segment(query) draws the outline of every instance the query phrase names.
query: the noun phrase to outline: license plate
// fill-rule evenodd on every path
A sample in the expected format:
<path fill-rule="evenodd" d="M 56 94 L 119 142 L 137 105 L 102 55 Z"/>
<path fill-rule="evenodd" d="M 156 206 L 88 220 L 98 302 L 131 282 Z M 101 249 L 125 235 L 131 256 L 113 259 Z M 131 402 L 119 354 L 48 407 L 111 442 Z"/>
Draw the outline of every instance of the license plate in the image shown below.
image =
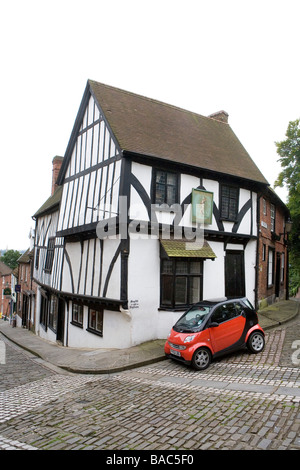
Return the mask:
<path fill-rule="evenodd" d="M 181 353 L 179 351 L 171 349 L 170 351 L 172 355 L 179 357 L 181 357 Z"/>

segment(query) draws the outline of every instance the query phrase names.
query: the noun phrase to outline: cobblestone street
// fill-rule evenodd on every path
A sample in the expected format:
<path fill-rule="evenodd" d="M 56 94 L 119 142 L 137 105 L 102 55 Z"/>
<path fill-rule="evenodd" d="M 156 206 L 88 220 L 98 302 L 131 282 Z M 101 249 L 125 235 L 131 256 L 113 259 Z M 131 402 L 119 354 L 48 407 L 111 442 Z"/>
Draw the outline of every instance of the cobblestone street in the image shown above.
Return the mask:
<path fill-rule="evenodd" d="M 1 364 L 0 407 L 0 449 L 87 450 L 180 450 L 217 449 L 262 449 L 275 450 L 300 449 L 299 427 L 300 423 L 299 355 L 295 346 L 300 336 L 300 322 L 298 318 L 285 326 L 266 332 L 266 348 L 262 354 L 252 355 L 245 350 L 215 362 L 204 372 L 198 372 L 169 360 L 121 373 L 106 375 L 78 375 L 65 373 L 46 367 L 41 361 L 1 338 L 6 344 L 6 364 Z"/>

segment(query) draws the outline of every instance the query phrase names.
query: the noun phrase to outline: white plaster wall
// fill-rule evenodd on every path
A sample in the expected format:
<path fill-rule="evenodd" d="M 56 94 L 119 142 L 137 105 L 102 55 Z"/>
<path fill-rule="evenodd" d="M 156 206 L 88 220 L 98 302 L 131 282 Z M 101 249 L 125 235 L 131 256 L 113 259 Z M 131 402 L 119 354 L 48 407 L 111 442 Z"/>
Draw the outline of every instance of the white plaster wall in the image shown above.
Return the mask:
<path fill-rule="evenodd" d="M 224 245 L 222 242 L 213 242 L 209 241 L 209 244 L 216 255 L 215 261 L 208 259 L 203 262 L 203 299 L 211 299 L 215 298 L 224 297 L 225 293 L 225 268 L 224 264 L 225 260 Z"/>
<path fill-rule="evenodd" d="M 150 197 L 151 191 L 152 168 L 151 166 L 140 164 L 141 163 L 132 162 L 132 174 L 134 174 L 139 181 L 141 183 L 149 197 Z"/>
<path fill-rule="evenodd" d="M 77 289 L 79 274 L 81 254 L 81 246 L 79 242 L 74 243 L 66 243 L 65 248 L 66 253 L 68 253 L 70 260 L 72 268 L 73 280 L 75 289 Z M 62 291 L 67 292 L 72 292 L 70 269 L 69 265 L 65 258 L 64 262 L 62 276 Z"/>
<path fill-rule="evenodd" d="M 184 310 L 180 311 L 168 311 L 159 309 L 160 301 L 160 267 L 159 244 L 159 240 L 131 240 L 131 246 L 129 260 L 129 308 L 132 319 L 132 344 L 136 344 L 153 339 L 160 338 L 166 338 L 171 328 L 182 314 Z M 203 298 L 215 298 L 224 296 L 224 278 L 225 274 L 224 265 L 224 247 L 223 243 L 213 242 L 209 242 L 217 257 L 215 261 L 209 260 L 205 260 L 203 264 L 204 277 L 203 282 Z"/>
<path fill-rule="evenodd" d="M 149 217 L 147 209 L 144 204 L 141 198 L 135 189 L 135 188 L 131 187 L 131 202 L 129 210 L 129 218 L 133 220 L 140 221 L 149 221 Z"/>
<path fill-rule="evenodd" d="M 157 332 L 158 312 L 160 293 L 160 268 L 159 241 L 156 239 L 150 239 L 146 240 L 140 239 L 130 239 L 130 253 L 128 261 L 128 288 L 129 310 L 132 317 L 132 344 L 135 344 L 157 338 Z"/>
<path fill-rule="evenodd" d="M 108 239 L 104 240 L 103 249 L 103 256 L 102 279 L 102 283 L 100 295 L 101 297 L 103 294 L 103 290 L 105 282 L 111 263 L 113 257 L 120 243 L 120 238 L 118 235 L 116 239 Z M 119 254 L 112 271 L 106 295 L 107 298 L 116 299 L 120 299 L 120 280 L 121 260 L 120 262 L 121 255 Z"/>
<path fill-rule="evenodd" d="M 113 348 L 121 349 L 126 348 L 131 346 L 131 325 L 127 315 L 122 313 L 108 310 L 104 310 L 103 315 L 103 335 L 102 337 L 96 334 L 87 331 L 88 321 L 88 307 L 84 306 L 83 317 L 83 329 L 70 323 L 72 319 L 72 302 L 69 302 L 69 320 L 67 336 L 68 336 L 68 346 L 70 347 L 92 349 L 115 349 Z"/>
<path fill-rule="evenodd" d="M 37 305 L 36 312 L 36 316 L 35 333 L 42 338 L 51 342 L 56 342 L 56 333 L 54 333 L 48 326 L 47 331 L 46 331 L 42 325 L 40 323 L 40 315 L 41 299 L 41 295 L 40 288 L 39 286 L 37 290 L 36 305 Z"/>
<path fill-rule="evenodd" d="M 246 296 L 254 306 L 255 304 L 255 274 L 256 260 L 257 240 L 250 240 L 247 245 L 245 251 L 245 277 L 246 283 L 245 288 L 246 292 Z"/>
<path fill-rule="evenodd" d="M 49 341 L 53 343 L 56 343 L 56 332 L 53 331 L 48 327 L 46 332 L 40 324 L 39 329 L 39 333 L 38 333 L 40 337 Z"/>
<path fill-rule="evenodd" d="M 166 311 L 162 310 L 158 312 L 158 317 L 157 338 L 160 339 L 166 339 L 172 327 L 181 316 L 184 312 L 186 310 L 178 311 Z"/>
<path fill-rule="evenodd" d="M 249 209 L 244 216 L 239 226 L 238 233 L 249 234 L 251 233 L 251 218 L 252 212 L 250 207 Z M 239 206 L 239 211 L 243 208 L 244 204 L 248 201 L 251 196 L 251 195 L 250 191 L 244 189 L 240 189 Z"/>
<path fill-rule="evenodd" d="M 241 187 L 239 194 L 239 210 L 241 210 L 241 209 L 244 205 L 249 199 L 251 194 L 249 190 L 243 189 Z"/>
<path fill-rule="evenodd" d="M 180 197 L 180 204 L 184 201 L 186 197 L 190 195 L 192 188 L 197 188 L 200 184 L 200 179 L 199 177 L 195 177 L 190 175 L 182 174 L 181 177 L 181 183 L 180 188 L 181 192 Z"/>

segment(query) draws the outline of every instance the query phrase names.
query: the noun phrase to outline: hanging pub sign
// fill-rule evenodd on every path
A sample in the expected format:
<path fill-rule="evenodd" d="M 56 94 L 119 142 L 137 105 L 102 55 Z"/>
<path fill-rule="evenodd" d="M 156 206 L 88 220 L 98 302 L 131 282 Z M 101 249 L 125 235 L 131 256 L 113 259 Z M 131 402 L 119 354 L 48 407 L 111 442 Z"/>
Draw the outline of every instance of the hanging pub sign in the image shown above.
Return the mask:
<path fill-rule="evenodd" d="M 207 224 L 212 224 L 213 202 L 213 193 L 204 190 L 192 189 L 192 222 Z"/>

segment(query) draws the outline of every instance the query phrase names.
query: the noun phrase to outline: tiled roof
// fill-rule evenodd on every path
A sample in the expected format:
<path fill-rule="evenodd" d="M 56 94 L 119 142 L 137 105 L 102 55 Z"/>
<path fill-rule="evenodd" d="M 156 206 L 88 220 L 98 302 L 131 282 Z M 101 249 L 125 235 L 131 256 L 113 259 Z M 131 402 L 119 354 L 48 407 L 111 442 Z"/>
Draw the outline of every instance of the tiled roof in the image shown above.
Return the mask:
<path fill-rule="evenodd" d="M 4 263 L 1 260 L 0 263 L 0 275 L 4 276 L 7 275 L 11 274 L 12 273 L 12 269 Z"/>
<path fill-rule="evenodd" d="M 208 258 L 214 259 L 216 256 L 212 249 L 206 240 L 202 243 L 195 241 L 175 240 L 173 239 L 169 240 L 165 240 L 161 239 L 160 242 L 167 255 L 170 257 Z"/>
<path fill-rule="evenodd" d="M 33 252 L 34 251 L 29 249 L 31 248 L 29 248 L 17 259 L 18 263 L 29 263 L 31 258 L 32 258 Z"/>
<path fill-rule="evenodd" d="M 61 198 L 62 192 L 62 188 L 60 185 L 56 190 L 53 195 L 49 197 L 46 201 L 38 210 L 33 216 L 35 218 L 44 214 L 48 212 L 50 212 L 57 208 L 58 208 Z"/>
<path fill-rule="evenodd" d="M 267 184 L 266 180 L 232 130 L 228 123 L 220 121 L 211 117 L 207 117 L 152 99 L 89 80 L 91 91 L 102 110 L 122 150 L 134 153 L 145 155 L 220 173 L 227 174 L 260 183 Z"/>

